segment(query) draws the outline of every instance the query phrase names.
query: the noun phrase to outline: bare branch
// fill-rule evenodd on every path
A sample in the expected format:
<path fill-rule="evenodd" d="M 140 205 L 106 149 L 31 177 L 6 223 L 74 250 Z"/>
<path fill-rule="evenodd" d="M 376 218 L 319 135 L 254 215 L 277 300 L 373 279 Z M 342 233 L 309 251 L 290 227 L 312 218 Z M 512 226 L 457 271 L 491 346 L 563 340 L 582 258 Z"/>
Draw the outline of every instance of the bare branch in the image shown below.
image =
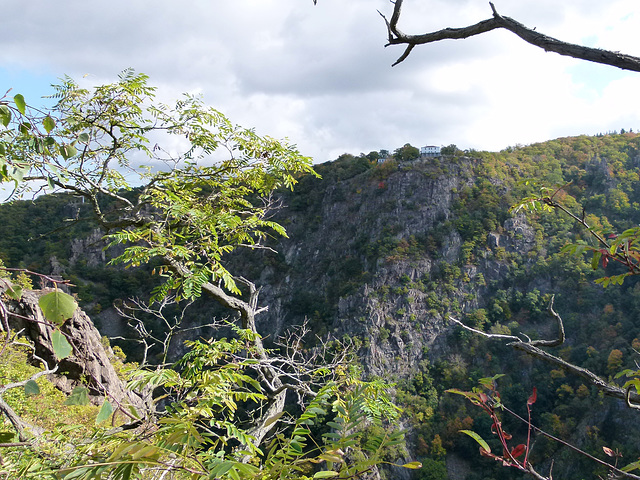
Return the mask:
<path fill-rule="evenodd" d="M 594 386 L 608 396 L 630 402 L 629 397 L 635 402 L 640 404 L 640 395 L 634 394 L 618 386 L 607 382 L 589 370 L 570 363 L 541 349 L 540 347 L 559 346 L 564 342 L 565 334 L 562 319 L 553 309 L 553 297 L 549 307 L 549 312 L 555 318 L 558 323 L 558 338 L 553 340 L 532 340 L 528 339 L 525 341 L 516 336 L 512 335 L 493 334 L 484 332 L 465 325 L 461 321 L 449 316 L 450 320 L 465 329 L 489 339 L 494 339 L 509 340 L 508 345 L 529 355 L 542 360 L 556 367 L 559 367 L 568 372 L 584 380 L 589 384 Z"/>
<path fill-rule="evenodd" d="M 558 313 L 556 313 L 553 307 L 555 296 L 556 295 L 552 295 L 549 305 L 548 310 L 551 315 L 556 319 L 558 327 L 558 338 L 554 340 L 537 340 L 529 342 L 533 345 L 538 346 L 555 347 L 563 344 L 566 338 L 562 319 Z"/>
<path fill-rule="evenodd" d="M 416 35 L 403 34 L 397 27 L 400 16 L 403 0 L 396 0 L 390 22 L 385 18 L 389 36 L 387 45 L 407 45 L 405 52 L 393 65 L 397 65 L 407 58 L 415 46 L 439 41 L 447 39 L 464 39 L 500 28 L 508 30 L 530 44 L 543 49 L 548 52 L 554 52 L 564 56 L 612 66 L 627 70 L 640 72 L 640 58 L 626 54 L 568 43 L 546 35 L 529 28 L 513 19 L 499 14 L 494 5 L 490 1 L 493 17 L 469 26 L 458 28 L 446 28 L 438 31 Z"/>
<path fill-rule="evenodd" d="M 519 337 L 511 335 L 497 334 L 492 334 L 484 332 L 468 326 L 463 323 L 459 320 L 455 318 L 450 316 L 449 319 L 463 328 L 474 333 L 490 339 L 505 339 L 514 341 L 518 342 L 522 340 Z"/>
<path fill-rule="evenodd" d="M 632 404 L 631 401 L 630 396 L 631 398 L 631 392 L 632 386 L 629 386 L 626 391 L 626 403 L 628 407 L 633 409 L 640 410 L 640 405 Z"/>
<path fill-rule="evenodd" d="M 16 431 L 18 435 L 20 442 L 26 442 L 27 438 L 25 431 L 25 427 L 29 427 L 15 412 L 4 400 L 0 395 L 0 411 L 5 415 Z"/>

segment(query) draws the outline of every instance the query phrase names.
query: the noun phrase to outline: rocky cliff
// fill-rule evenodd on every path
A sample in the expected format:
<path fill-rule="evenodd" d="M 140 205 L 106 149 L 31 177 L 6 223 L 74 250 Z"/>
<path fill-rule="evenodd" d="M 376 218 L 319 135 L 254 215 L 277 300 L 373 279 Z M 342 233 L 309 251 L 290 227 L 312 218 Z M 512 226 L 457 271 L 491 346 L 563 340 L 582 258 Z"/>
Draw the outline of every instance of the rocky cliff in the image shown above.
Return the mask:
<path fill-rule="evenodd" d="M 535 247 L 535 232 L 522 216 L 506 219 L 487 235 L 483 245 L 472 246 L 480 255 L 467 263 L 461 260 L 461 250 L 468 247 L 455 225 L 460 219 L 459 193 L 475 187 L 474 169 L 478 160 L 461 157 L 409 162 L 391 167 L 369 169 L 346 179 L 318 181 L 317 191 L 310 203 L 297 207 L 295 194 L 284 199 L 285 208 L 279 214 L 287 228 L 289 237 L 276 246 L 279 254 L 268 259 L 269 266 L 260 273 L 262 300 L 270 309 L 260 320 L 276 332 L 306 320 L 321 334 L 359 339 L 361 360 L 365 371 L 370 374 L 394 378 L 411 376 L 427 350 L 433 358 L 447 354 L 445 336 L 453 329 L 446 316 L 467 313 L 487 304 L 487 282 L 502 282 L 509 262 L 496 258 L 495 251 L 525 255 Z M 508 205 L 497 205 L 506 218 Z M 498 182 L 493 187 L 498 192 L 507 188 Z"/>

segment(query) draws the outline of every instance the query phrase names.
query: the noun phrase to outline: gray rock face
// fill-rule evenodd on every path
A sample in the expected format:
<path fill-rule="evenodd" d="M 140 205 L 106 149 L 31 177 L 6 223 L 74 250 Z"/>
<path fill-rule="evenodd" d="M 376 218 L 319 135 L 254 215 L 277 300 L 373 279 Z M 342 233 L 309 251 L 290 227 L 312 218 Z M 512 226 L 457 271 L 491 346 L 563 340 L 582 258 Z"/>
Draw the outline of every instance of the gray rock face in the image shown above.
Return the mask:
<path fill-rule="evenodd" d="M 263 329 L 273 335 L 280 333 L 290 325 L 301 323 L 305 319 L 316 323 L 315 328 L 338 338 L 358 338 L 362 344 L 360 360 L 366 373 L 395 379 L 409 377 L 418 370 L 420 361 L 448 355 L 446 337 L 451 328 L 447 313 L 454 304 L 457 310 L 467 312 L 482 306 L 485 280 L 497 279 L 509 269 L 508 263 L 496 259 L 491 252 L 501 248 L 506 252 L 526 253 L 535 247 L 535 232 L 522 217 L 510 218 L 486 238 L 486 258 L 476 258 L 474 264 L 458 267 L 465 241 L 451 225 L 456 221 L 455 204 L 463 190 L 474 186 L 476 181 L 471 172 L 474 160 L 463 158 L 436 167 L 430 162 L 406 165 L 382 180 L 369 172 L 327 185 L 314 207 L 298 212 L 286 209 L 283 217 L 289 236 L 276 247 L 281 253 L 281 264 L 269 266 L 260 272 L 261 302 L 270 308 L 258 319 Z M 446 293 L 440 290 L 442 281 L 437 278 L 444 265 L 454 268 L 456 279 L 449 281 Z M 428 236 L 438 236 L 438 244 L 425 251 Z M 321 320 L 312 318 L 320 305 L 326 309 Z"/>
<path fill-rule="evenodd" d="M 87 238 L 80 238 L 72 240 L 71 245 L 71 257 L 68 262 L 72 265 L 74 264 L 80 259 L 85 260 L 88 266 L 93 266 L 104 265 L 106 262 L 106 257 L 104 248 L 108 243 L 103 239 L 104 233 L 103 229 L 96 228 Z"/>

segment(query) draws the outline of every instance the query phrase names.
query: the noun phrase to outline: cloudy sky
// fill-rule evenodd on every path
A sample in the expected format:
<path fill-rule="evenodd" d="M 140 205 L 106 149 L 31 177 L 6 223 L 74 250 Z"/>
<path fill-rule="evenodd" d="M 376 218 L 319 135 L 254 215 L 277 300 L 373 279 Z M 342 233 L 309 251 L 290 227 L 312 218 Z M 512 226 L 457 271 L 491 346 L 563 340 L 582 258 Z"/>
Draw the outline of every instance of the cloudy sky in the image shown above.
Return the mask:
<path fill-rule="evenodd" d="M 461 148 L 492 150 L 565 136 L 633 128 L 640 130 L 640 75 L 570 59 L 532 47 L 506 31 L 494 31 L 472 39 L 444 42 L 418 47 L 404 63 L 391 68 L 403 47 L 384 47 L 387 32 L 377 10 L 390 15 L 392 7 L 388 0 L 319 0 L 315 8 L 311 0 L 111 0 L 107 3 L 88 0 L 3 0 L 3 29 L 0 38 L 0 89 L 23 93 L 30 103 L 51 92 L 49 85 L 65 74 L 95 84 L 113 81 L 121 70 L 130 67 L 149 75 L 166 102 L 188 91 L 202 94 L 206 102 L 227 114 L 237 124 L 256 127 L 258 133 L 288 138 L 318 163 L 337 158 L 338 154 L 397 148 L 407 142 L 416 146 L 457 144 Z M 555 38 L 640 56 L 640 6 L 636 0 L 493 0 L 499 12 Z M 448 27 L 464 26 L 490 17 L 491 13 L 487 0 L 406 0 L 400 28 L 408 33 L 422 33 Z"/>

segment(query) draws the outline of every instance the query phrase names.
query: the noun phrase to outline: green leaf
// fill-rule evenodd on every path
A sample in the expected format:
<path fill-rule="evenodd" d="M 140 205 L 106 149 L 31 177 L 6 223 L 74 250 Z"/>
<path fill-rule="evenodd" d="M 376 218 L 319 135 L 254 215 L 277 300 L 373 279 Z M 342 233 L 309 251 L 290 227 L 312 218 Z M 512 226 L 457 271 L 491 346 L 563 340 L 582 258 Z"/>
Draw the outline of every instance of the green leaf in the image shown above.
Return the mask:
<path fill-rule="evenodd" d="M 26 103 L 22 94 L 16 94 L 14 97 L 14 101 L 17 108 L 19 112 L 23 115 L 25 115 L 26 111 Z"/>
<path fill-rule="evenodd" d="M 76 155 L 77 154 L 77 150 L 74 146 L 70 145 L 64 145 L 60 146 L 60 153 L 65 160 L 70 158 Z"/>
<path fill-rule="evenodd" d="M 67 398 L 63 404 L 69 406 L 76 405 L 80 405 L 80 406 L 89 404 L 89 398 L 88 394 L 89 392 L 87 388 L 83 386 L 78 386 L 73 389 L 71 394 Z"/>
<path fill-rule="evenodd" d="M 48 135 L 55 127 L 55 122 L 51 116 L 47 115 L 44 119 L 43 121 L 43 125 Z"/>
<path fill-rule="evenodd" d="M 611 246 L 609 252 L 611 255 L 615 255 L 615 254 L 617 250 L 618 246 L 617 242 L 614 242 Z"/>
<path fill-rule="evenodd" d="M 5 292 L 5 293 L 8 297 L 14 300 L 19 300 L 22 296 L 23 290 L 21 286 L 19 285 L 10 285 Z"/>
<path fill-rule="evenodd" d="M 422 468 L 422 463 L 420 462 L 414 461 L 416 462 L 412 462 L 401 465 L 401 467 L 411 469 L 418 469 Z"/>
<path fill-rule="evenodd" d="M 81 133 L 78 137 L 78 141 L 82 143 L 87 143 L 89 140 L 89 135 L 86 133 Z"/>
<path fill-rule="evenodd" d="M 0 122 L 6 127 L 8 126 L 11 121 L 12 116 L 11 111 L 6 105 L 0 105 Z"/>
<path fill-rule="evenodd" d="M 13 167 L 10 172 L 8 172 L 10 177 L 17 183 L 15 184 L 22 182 L 23 179 L 29 168 L 22 165 L 17 165 Z"/>
<path fill-rule="evenodd" d="M 72 353 L 73 349 L 69 343 L 64 335 L 57 329 L 55 329 L 52 334 L 52 343 L 55 355 L 60 360 L 61 360 L 67 357 Z"/>
<path fill-rule="evenodd" d="M 29 380 L 24 386 L 24 391 L 25 395 L 30 396 L 36 395 L 40 394 L 40 390 L 38 385 L 35 380 Z"/>
<path fill-rule="evenodd" d="M 505 374 L 497 374 L 492 377 L 487 377 L 478 379 L 479 384 L 489 387 L 493 387 L 493 386 L 498 379 L 505 376 Z"/>
<path fill-rule="evenodd" d="M 629 472 L 634 470 L 640 468 L 640 461 L 636 461 L 627 465 L 620 469 L 624 472 Z"/>
<path fill-rule="evenodd" d="M 105 400 L 96 418 L 96 424 L 99 424 L 109 419 L 109 418 L 113 412 L 113 408 L 110 402 L 105 398 Z"/>
<path fill-rule="evenodd" d="M 466 430 L 458 430 L 462 433 L 466 434 L 475 440 L 486 452 L 490 453 L 492 451 L 491 450 L 488 444 L 476 433 L 472 431 Z"/>
<path fill-rule="evenodd" d="M 72 317 L 78 306 L 77 303 L 73 297 L 59 290 L 56 290 L 40 297 L 38 302 L 46 319 L 56 324 L 61 325 L 66 320 Z"/>
<path fill-rule="evenodd" d="M 320 478 L 318 479 L 327 478 L 331 478 L 336 476 L 340 473 L 333 471 L 321 471 L 314 474 L 313 478 Z"/>

